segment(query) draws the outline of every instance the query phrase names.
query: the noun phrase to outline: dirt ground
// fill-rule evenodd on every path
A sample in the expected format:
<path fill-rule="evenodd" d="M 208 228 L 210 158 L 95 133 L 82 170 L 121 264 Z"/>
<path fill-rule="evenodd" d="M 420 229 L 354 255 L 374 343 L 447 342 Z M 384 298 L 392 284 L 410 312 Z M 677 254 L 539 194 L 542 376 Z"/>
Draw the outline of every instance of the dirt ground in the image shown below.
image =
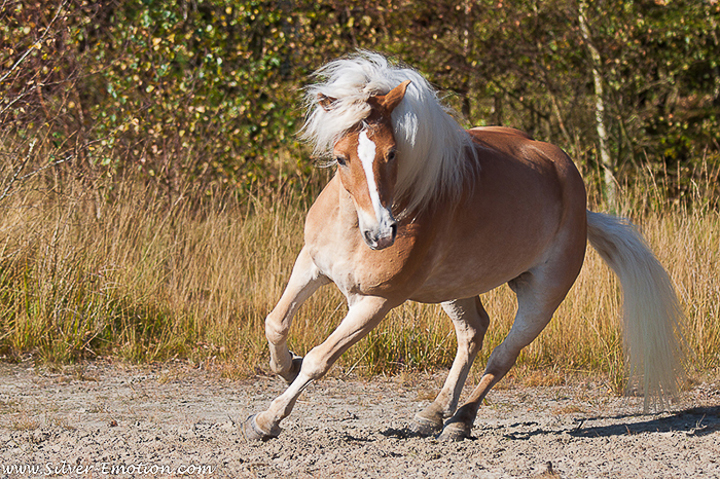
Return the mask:
<path fill-rule="evenodd" d="M 642 415 L 642 398 L 610 397 L 605 386 L 588 381 L 558 387 L 514 388 L 493 391 L 476 419 L 473 439 L 458 443 L 441 443 L 432 438 L 407 437 L 404 428 L 415 413 L 424 407 L 442 382 L 442 376 L 421 374 L 365 381 L 338 375 L 311 385 L 300 398 L 292 415 L 284 421 L 280 438 L 263 443 L 247 443 L 238 426 L 249 414 L 263 410 L 285 387 L 278 379 L 266 377 L 238 381 L 221 378 L 219 374 L 178 365 L 137 368 L 93 362 L 58 371 L 22 365 L 0 364 L 0 477 L 52 477 L 75 478 L 131 477 L 314 478 L 646 478 L 720 478 L 720 375 L 709 375 L 662 414 Z"/>

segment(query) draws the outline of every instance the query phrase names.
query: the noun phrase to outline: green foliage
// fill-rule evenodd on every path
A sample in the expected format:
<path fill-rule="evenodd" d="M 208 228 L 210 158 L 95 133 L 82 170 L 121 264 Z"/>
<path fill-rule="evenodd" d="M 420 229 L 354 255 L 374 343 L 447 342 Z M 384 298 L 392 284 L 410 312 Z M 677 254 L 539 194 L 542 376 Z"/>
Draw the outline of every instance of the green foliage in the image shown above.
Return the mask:
<path fill-rule="evenodd" d="M 44 136 L 50 148 L 71 148 L 85 167 L 101 167 L 112 173 L 139 170 L 176 190 L 186 181 L 248 185 L 258 181 L 272 182 L 287 174 L 306 173 L 308 161 L 288 167 L 287 156 L 301 157 L 294 135 L 301 121 L 300 89 L 310 70 L 298 64 L 297 50 L 304 35 L 311 34 L 316 13 L 302 17 L 286 2 L 262 1 L 202 1 L 194 3 L 137 0 L 101 6 L 84 1 L 56 3 L 11 3 L 2 13 L 2 63 L 9 68 L 18 63 L 2 86 L 3 102 L 1 121 L 21 137 Z"/>
<path fill-rule="evenodd" d="M 97 102 L 88 97 L 92 116 L 101 119 L 98 129 L 99 135 L 115 140 L 121 153 L 115 157 L 115 162 L 130 157 L 151 176 L 176 177 L 178 167 L 196 177 L 220 178 L 234 182 L 249 182 L 272 173 L 272 156 L 283 147 L 292 147 L 290 134 L 296 127 L 296 114 L 290 106 L 297 93 L 293 88 L 288 63 L 289 48 L 288 43 L 292 19 L 270 2 L 200 2 L 193 8 L 169 1 L 151 2 L 125 1 L 113 11 L 104 30 L 94 45 L 94 60 L 99 64 L 105 63 L 102 79 L 104 101 Z M 100 45 L 109 37 L 115 41 L 104 49 Z"/>
<path fill-rule="evenodd" d="M 578 28 L 578 4 L 568 0 L 542 2 L 489 0 L 460 4 L 443 0 L 427 2 L 360 1 L 200 0 L 179 3 L 166 0 L 130 0 L 126 2 L 97 3 L 86 0 L 8 1 L 0 13 L 0 79 L 0 121 L 6 138 L 41 139 L 38 148 L 52 149 L 59 159 L 70 153 L 76 167 L 110 173 L 137 171 L 177 192 L 188 182 L 203 184 L 232 184 L 243 190 L 252 183 L 273 184 L 306 178 L 312 163 L 295 137 L 303 119 L 302 89 L 312 71 L 331 59 L 361 48 L 383 51 L 422 70 L 440 88 L 451 93 L 450 102 L 472 125 L 505 124 L 525 130 L 538 138 L 559 143 L 591 171 L 596 169 L 593 86 L 588 48 Z M 620 179 L 631 178 L 647 164 L 656 171 L 680 171 L 674 195 L 688 187 L 681 177 L 697 170 L 699 161 L 719 164 L 720 59 L 718 53 L 720 3 L 708 1 L 602 1 L 590 3 L 587 17 L 593 44 L 601 54 L 607 110 L 605 114 L 616 173 Z"/>
<path fill-rule="evenodd" d="M 636 2 L 606 6 L 597 14 L 604 14 L 606 20 L 598 25 L 598 31 L 603 36 L 607 65 L 606 78 L 612 90 L 614 110 L 618 122 L 623 122 L 627 129 L 628 141 L 636 154 L 645 151 L 651 156 L 664 160 L 667 166 L 690 162 L 701 157 L 705 148 L 716 146 L 719 127 L 717 113 L 720 103 L 718 24 L 720 8 L 711 2 L 696 2 L 677 1 L 664 4 L 660 2 Z M 636 113 L 635 117 L 624 115 L 628 110 Z"/>

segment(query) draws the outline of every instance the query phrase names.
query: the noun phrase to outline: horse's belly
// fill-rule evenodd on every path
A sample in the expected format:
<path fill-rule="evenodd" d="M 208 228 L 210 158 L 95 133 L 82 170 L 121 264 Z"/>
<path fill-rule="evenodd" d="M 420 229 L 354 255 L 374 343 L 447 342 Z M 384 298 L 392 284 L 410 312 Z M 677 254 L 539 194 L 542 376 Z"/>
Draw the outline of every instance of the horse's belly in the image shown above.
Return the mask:
<path fill-rule="evenodd" d="M 498 268 L 479 268 L 468 261 L 467 267 L 459 268 L 443 268 L 429 277 L 420 288 L 413 293 L 409 299 L 425 303 L 438 303 L 456 299 L 472 297 L 492 290 L 522 274 L 528 268 L 517 266 Z"/>

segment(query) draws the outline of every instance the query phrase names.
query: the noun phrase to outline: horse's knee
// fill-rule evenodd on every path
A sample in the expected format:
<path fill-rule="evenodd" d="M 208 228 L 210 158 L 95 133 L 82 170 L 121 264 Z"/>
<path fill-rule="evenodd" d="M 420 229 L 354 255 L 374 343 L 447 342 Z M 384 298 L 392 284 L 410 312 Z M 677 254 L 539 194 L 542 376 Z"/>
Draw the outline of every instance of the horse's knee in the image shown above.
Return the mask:
<path fill-rule="evenodd" d="M 269 343 L 274 344 L 279 344 L 285 341 L 289 332 L 289 326 L 283 323 L 284 321 L 276 319 L 272 313 L 265 318 L 265 335 Z"/>
<path fill-rule="evenodd" d="M 310 351 L 309 351 L 303 359 L 301 369 L 302 374 L 312 380 L 318 379 L 326 374 L 332 364 L 330 358 L 319 350 L 317 346 Z"/>
<path fill-rule="evenodd" d="M 271 313 L 265 320 L 265 331 L 269 346 L 270 354 L 270 368 L 272 372 L 283 377 L 288 384 L 293 381 L 299 372 L 301 359 L 290 352 L 286 344 L 288 329 L 282 322 L 275 319 Z"/>

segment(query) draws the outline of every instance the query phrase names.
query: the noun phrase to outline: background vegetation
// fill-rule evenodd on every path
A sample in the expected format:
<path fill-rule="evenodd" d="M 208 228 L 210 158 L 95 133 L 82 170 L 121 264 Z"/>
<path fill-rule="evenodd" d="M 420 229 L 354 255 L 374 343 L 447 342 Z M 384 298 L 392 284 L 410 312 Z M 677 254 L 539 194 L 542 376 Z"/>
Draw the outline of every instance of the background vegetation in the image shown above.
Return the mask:
<path fill-rule="evenodd" d="M 250 375 L 266 365 L 262 320 L 278 298 L 300 244 L 304 211 L 332 172 L 317 169 L 295 137 L 303 118 L 302 90 L 311 72 L 329 60 L 362 48 L 383 52 L 422 71 L 440 89 L 467 125 L 500 124 L 514 126 L 563 147 L 573 156 L 588 182 L 595 208 L 618 210 L 639 222 L 677 284 L 688 313 L 686 332 L 696 367 L 715 367 L 720 357 L 717 303 L 720 291 L 713 272 L 718 260 L 718 173 L 720 169 L 720 4 L 716 1 L 529 1 L 287 1 L 229 0 L 92 2 L 83 0 L 3 1 L 0 7 L 0 352 L 6 359 L 33 358 L 57 363 L 108 354 L 137 362 L 178 357 L 200 363 L 219 360 L 228 370 Z M 580 280 L 547 332 L 523 354 L 522 365 L 568 371 L 602 371 L 622 382 L 622 348 L 618 339 L 618 289 L 606 268 L 591 254 Z M 452 329 L 437 307 L 410 305 L 392 314 L 386 324 L 349 353 L 342 366 L 347 370 L 375 372 L 449 365 L 454 349 Z M 344 314 L 342 298 L 328 287 L 299 313 L 292 342 L 300 353 L 323 339 Z M 484 355 L 508 330 L 515 303 L 503 288 L 484 298 L 495 322 Z"/>

